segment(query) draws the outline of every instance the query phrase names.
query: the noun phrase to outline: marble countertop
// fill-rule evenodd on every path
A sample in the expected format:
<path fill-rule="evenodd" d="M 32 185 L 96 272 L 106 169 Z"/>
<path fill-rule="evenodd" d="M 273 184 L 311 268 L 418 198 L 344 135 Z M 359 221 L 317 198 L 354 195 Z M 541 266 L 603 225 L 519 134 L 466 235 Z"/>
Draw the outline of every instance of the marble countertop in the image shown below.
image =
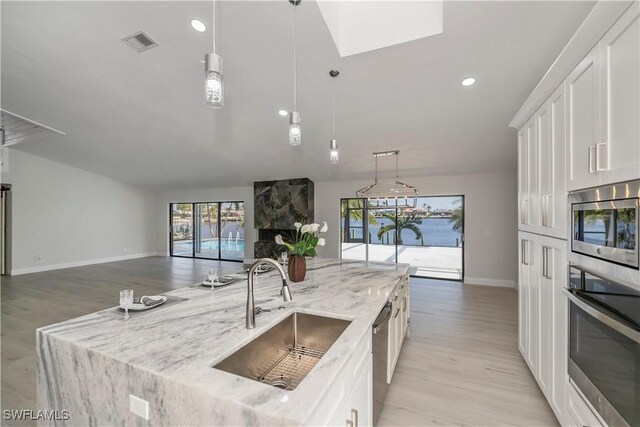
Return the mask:
<path fill-rule="evenodd" d="M 301 283 L 289 283 L 293 300 L 285 304 L 280 295 L 281 281 L 276 271 L 258 277 L 255 282 L 255 305 L 273 311 L 260 313 L 256 318 L 256 329 L 245 329 L 246 281 L 212 291 L 207 288 L 187 287 L 164 294 L 187 299 L 161 309 L 153 310 L 124 322 L 99 312 L 38 329 L 49 340 L 61 340 L 126 364 L 128 369 L 140 369 L 180 384 L 199 389 L 221 405 L 230 404 L 241 405 L 251 411 L 277 414 L 284 424 L 302 424 L 363 336 L 371 333 L 371 326 L 382 307 L 408 270 L 408 265 L 343 261 L 332 259 L 316 258 L 308 260 L 307 278 Z M 212 368 L 217 363 L 295 311 L 351 320 L 351 324 L 295 390 L 287 391 Z"/>

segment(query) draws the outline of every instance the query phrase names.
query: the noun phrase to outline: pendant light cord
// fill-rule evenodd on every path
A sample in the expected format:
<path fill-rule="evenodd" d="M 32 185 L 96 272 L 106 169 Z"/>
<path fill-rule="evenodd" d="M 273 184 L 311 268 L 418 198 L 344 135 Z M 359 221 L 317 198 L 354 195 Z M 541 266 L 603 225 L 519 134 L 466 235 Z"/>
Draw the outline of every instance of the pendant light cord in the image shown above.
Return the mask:
<path fill-rule="evenodd" d="M 212 36 L 213 52 L 215 55 L 216 51 L 216 31 L 217 27 L 216 22 L 216 0 L 213 0 L 213 21 Z"/>
<path fill-rule="evenodd" d="M 293 60 L 294 58 L 293 65 L 293 69 L 294 83 L 293 87 L 294 103 L 294 111 L 297 111 L 297 77 L 296 54 L 296 9 L 297 7 L 294 3 L 293 8 Z"/>
<path fill-rule="evenodd" d="M 335 82 L 336 77 L 333 77 L 334 82 L 333 87 L 333 120 L 332 118 L 333 124 L 333 139 L 337 138 L 336 137 L 336 80 Z"/>
<path fill-rule="evenodd" d="M 396 160 L 396 181 L 398 181 L 398 153 L 395 154 Z"/>

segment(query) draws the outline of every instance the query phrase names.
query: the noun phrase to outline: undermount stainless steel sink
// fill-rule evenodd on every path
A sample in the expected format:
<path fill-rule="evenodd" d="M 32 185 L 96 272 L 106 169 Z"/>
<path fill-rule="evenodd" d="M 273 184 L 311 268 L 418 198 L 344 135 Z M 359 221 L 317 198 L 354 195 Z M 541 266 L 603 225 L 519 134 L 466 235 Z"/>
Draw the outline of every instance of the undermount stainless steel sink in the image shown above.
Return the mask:
<path fill-rule="evenodd" d="M 284 389 L 291 390 L 295 389 L 342 333 L 348 327 L 351 321 L 295 312 L 287 317 L 264 333 L 212 367 L 218 369 Z"/>

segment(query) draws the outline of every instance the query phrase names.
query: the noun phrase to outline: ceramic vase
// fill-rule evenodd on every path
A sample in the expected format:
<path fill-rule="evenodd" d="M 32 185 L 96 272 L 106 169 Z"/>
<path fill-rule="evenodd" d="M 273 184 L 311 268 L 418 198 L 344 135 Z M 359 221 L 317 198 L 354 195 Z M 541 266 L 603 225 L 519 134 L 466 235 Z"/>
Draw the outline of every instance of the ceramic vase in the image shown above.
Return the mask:
<path fill-rule="evenodd" d="M 306 260 L 304 256 L 294 255 L 290 255 L 288 259 L 288 273 L 290 281 L 295 282 L 300 282 L 304 280 L 306 273 Z"/>

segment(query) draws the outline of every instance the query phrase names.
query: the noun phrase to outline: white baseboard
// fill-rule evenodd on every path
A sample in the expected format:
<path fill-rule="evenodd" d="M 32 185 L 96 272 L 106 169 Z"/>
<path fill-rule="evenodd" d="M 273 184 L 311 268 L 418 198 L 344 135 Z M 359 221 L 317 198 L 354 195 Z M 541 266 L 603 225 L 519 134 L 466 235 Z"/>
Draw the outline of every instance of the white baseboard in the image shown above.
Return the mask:
<path fill-rule="evenodd" d="M 515 281 L 495 279 L 478 278 L 470 277 L 464 277 L 464 283 L 467 284 L 472 285 L 493 286 L 502 287 L 515 288 Z"/>
<path fill-rule="evenodd" d="M 147 252 L 149 253 L 144 253 L 125 255 L 120 256 L 96 259 L 85 260 L 73 262 L 38 266 L 15 269 L 11 270 L 11 276 L 47 271 L 84 266 L 112 262 L 142 258 L 153 256 L 163 256 L 163 254 L 159 252 Z"/>

